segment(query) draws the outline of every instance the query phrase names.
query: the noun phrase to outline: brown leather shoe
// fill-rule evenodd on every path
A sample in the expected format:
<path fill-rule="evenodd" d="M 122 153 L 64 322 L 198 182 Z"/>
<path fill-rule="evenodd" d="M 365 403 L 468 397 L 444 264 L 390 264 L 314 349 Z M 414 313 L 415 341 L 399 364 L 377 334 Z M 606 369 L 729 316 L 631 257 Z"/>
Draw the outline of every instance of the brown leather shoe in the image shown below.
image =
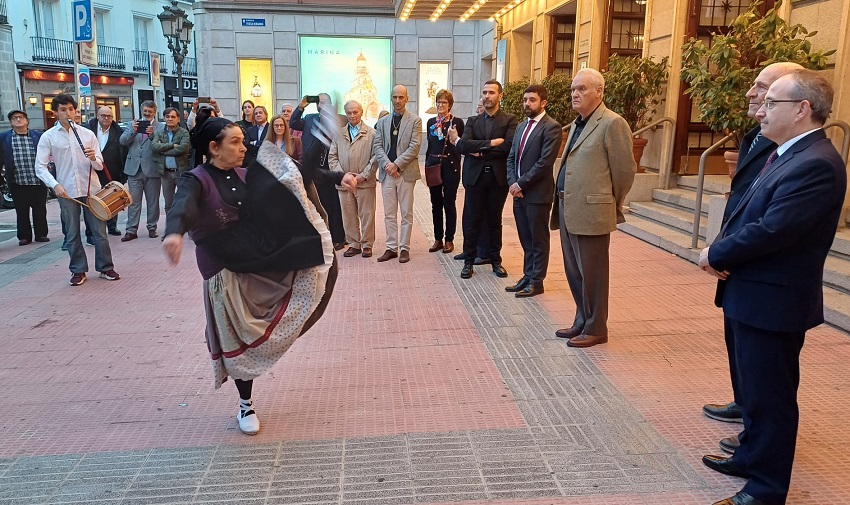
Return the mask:
<path fill-rule="evenodd" d="M 560 329 L 555 331 L 555 335 L 557 338 L 570 339 L 576 337 L 582 333 L 583 327 L 573 326 L 569 328 Z"/>
<path fill-rule="evenodd" d="M 596 336 L 584 334 L 580 334 L 579 336 L 570 339 L 566 344 L 570 347 L 583 348 L 590 347 L 608 342 L 608 336 Z"/>
<path fill-rule="evenodd" d="M 429 253 L 433 253 L 443 249 L 443 242 L 440 240 L 435 240 L 434 244 L 428 249 Z"/>
<path fill-rule="evenodd" d="M 767 503 L 759 500 L 755 498 L 748 494 L 742 491 L 731 497 L 725 499 L 714 503 L 713 505 L 767 505 Z"/>
<path fill-rule="evenodd" d="M 410 261 L 410 257 L 409 252 L 408 250 L 401 250 L 400 254 L 399 255 L 399 262 L 402 263 L 406 263 Z"/>
<path fill-rule="evenodd" d="M 138 235 L 134 233 L 125 233 L 125 234 L 121 239 L 122 242 L 125 242 L 137 239 Z"/>
<path fill-rule="evenodd" d="M 381 256 L 377 258 L 378 263 L 379 262 L 384 262 L 394 258 L 398 258 L 398 254 L 394 251 L 387 249 Z"/>
<path fill-rule="evenodd" d="M 447 241 L 444 246 L 442 251 L 445 255 L 454 251 L 454 247 L 453 242 Z"/>
<path fill-rule="evenodd" d="M 357 248 L 349 247 L 343 254 L 344 257 L 352 257 L 358 255 L 362 253 L 362 250 Z"/>
<path fill-rule="evenodd" d="M 362 257 L 367 258 L 372 257 L 372 248 L 366 247 L 364 247 L 362 251 Z"/>
<path fill-rule="evenodd" d="M 156 230 L 149 230 L 148 232 L 149 238 L 157 238 L 158 236 Z"/>

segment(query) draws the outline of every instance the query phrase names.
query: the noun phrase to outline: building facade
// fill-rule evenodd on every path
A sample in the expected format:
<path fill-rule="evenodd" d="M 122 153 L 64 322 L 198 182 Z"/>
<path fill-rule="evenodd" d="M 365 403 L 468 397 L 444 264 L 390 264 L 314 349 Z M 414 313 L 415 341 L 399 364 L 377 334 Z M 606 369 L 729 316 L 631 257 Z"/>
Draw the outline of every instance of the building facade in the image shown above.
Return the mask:
<path fill-rule="evenodd" d="M 127 122 L 138 116 L 138 106 L 143 100 L 154 99 L 162 109 L 170 96 L 165 87 L 168 78 L 174 79 L 175 67 L 157 16 L 169 2 L 161 0 L 135 0 L 131 2 L 116 0 L 93 1 L 97 50 L 97 65 L 90 66 L 92 94 L 90 103 L 84 103 L 90 116 L 99 105 L 113 108 L 117 122 Z M 71 1 L 55 0 L 17 0 L 7 3 L 7 19 L 11 34 L 15 67 L 16 106 L 23 106 L 29 115 L 31 127 L 35 129 L 47 129 L 56 122 L 50 108 L 51 99 L 59 93 L 76 93 L 76 78 L 74 64 L 77 48 L 73 41 Z M 150 75 L 151 53 L 160 53 L 161 78 L 159 87 L 152 86 Z M 184 74 L 191 78 L 196 76 L 196 61 L 191 50 L 183 68 Z M 192 21 L 192 1 L 180 0 L 177 4 L 187 12 Z M 185 94 L 189 104 L 195 98 L 191 91 Z M 11 86 L 7 81 L 0 86 Z"/>

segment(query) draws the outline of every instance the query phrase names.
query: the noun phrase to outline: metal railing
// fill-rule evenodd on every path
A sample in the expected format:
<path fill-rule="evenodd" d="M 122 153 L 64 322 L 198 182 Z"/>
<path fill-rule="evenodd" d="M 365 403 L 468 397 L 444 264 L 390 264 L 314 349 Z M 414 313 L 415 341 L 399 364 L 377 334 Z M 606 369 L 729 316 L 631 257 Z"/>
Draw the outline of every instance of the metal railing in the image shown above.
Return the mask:
<path fill-rule="evenodd" d="M 133 50 L 133 70 L 137 72 L 148 72 L 150 68 L 150 52 L 148 51 Z M 159 53 L 160 55 L 160 73 L 163 74 L 168 72 L 167 67 L 167 61 L 164 54 Z"/>
<path fill-rule="evenodd" d="M 73 65 L 75 60 L 75 48 L 73 42 L 64 40 L 42 37 L 35 37 L 31 37 L 33 48 L 33 55 L 32 57 L 34 62 L 41 62 L 60 63 Z"/>
<path fill-rule="evenodd" d="M 98 67 L 121 70 L 125 70 L 125 52 L 124 48 L 109 46 L 98 44 L 97 51 Z"/>
<path fill-rule="evenodd" d="M 638 130 L 633 133 L 633 137 L 637 137 L 649 130 L 656 130 L 659 125 L 666 122 L 671 125 L 667 139 L 666 145 L 669 151 L 665 165 L 661 167 L 660 174 L 661 183 L 660 185 L 661 189 L 669 189 L 672 168 L 673 154 L 672 143 L 674 142 L 675 128 L 675 120 L 669 117 L 663 117 Z"/>
<path fill-rule="evenodd" d="M 705 166 L 708 155 L 712 153 L 731 140 L 735 138 L 735 133 L 728 135 L 707 149 L 700 157 L 699 168 L 696 192 L 696 197 L 694 215 L 694 222 L 692 234 L 691 248 L 697 248 L 698 242 L 698 236 L 701 216 L 702 198 L 704 187 Z"/>
<path fill-rule="evenodd" d="M 843 138 L 842 147 L 840 153 L 843 161 L 847 164 L 848 155 L 850 152 L 850 125 L 843 121 L 837 120 L 832 120 L 824 124 L 823 129 L 826 130 L 832 127 L 840 128 L 843 132 Z"/>

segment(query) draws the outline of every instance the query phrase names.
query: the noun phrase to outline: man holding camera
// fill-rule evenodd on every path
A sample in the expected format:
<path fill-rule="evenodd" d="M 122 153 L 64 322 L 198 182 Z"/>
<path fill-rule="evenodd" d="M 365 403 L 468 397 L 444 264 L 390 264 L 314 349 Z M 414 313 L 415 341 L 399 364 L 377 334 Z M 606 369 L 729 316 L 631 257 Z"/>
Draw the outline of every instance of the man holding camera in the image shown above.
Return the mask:
<path fill-rule="evenodd" d="M 155 119 L 157 108 L 155 102 L 148 100 L 141 104 L 142 119 L 133 121 L 132 126 L 121 135 L 120 141 L 122 145 L 128 148 L 127 158 L 125 163 L 124 172 L 127 176 L 129 189 L 133 203 L 129 206 L 125 235 L 121 238 L 122 242 L 130 241 L 138 238 L 137 231 L 140 220 L 143 193 L 146 201 L 148 237 L 155 239 L 158 235 L 156 231 L 159 217 L 159 202 L 161 187 L 161 179 L 158 160 L 160 155 L 151 148 L 151 143 L 155 130 L 161 128 L 156 123 Z"/>

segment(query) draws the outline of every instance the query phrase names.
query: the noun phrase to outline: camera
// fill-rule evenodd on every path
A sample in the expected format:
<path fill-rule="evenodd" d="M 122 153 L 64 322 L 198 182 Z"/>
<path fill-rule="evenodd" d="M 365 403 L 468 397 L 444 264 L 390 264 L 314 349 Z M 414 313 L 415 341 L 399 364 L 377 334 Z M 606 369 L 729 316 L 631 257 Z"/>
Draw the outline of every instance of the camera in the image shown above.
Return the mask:
<path fill-rule="evenodd" d="M 318 104 L 319 102 L 319 96 L 317 95 L 307 95 L 306 98 L 307 103 L 314 103 Z"/>

